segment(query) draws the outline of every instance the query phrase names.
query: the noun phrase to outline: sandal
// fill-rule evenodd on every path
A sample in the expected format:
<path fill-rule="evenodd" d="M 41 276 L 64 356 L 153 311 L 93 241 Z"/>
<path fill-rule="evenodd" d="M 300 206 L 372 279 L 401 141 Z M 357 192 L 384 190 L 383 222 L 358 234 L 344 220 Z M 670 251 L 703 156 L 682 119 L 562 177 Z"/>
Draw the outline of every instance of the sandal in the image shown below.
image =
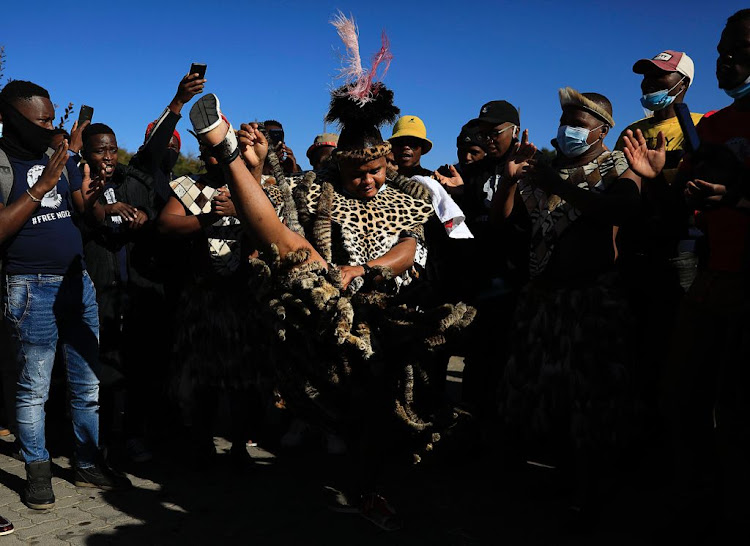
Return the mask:
<path fill-rule="evenodd" d="M 239 149 L 235 131 L 225 116 L 221 113 L 219 100 L 217 96 L 209 93 L 201 97 L 192 107 L 190 113 L 190 119 L 195 132 L 203 142 L 210 146 L 210 153 L 220 164 L 229 164 L 239 156 Z M 214 145 L 208 142 L 206 137 L 209 132 L 219 127 L 222 121 L 226 122 L 228 129 L 222 141 Z"/>
<path fill-rule="evenodd" d="M 193 105 L 190 111 L 190 120 L 196 133 L 199 135 L 205 134 L 218 126 L 223 118 L 220 108 L 220 102 L 218 98 L 215 94 L 210 93 L 203 96 Z"/>
<path fill-rule="evenodd" d="M 403 528 L 403 523 L 400 517 L 396 513 L 394 508 L 381 496 L 374 493 L 370 493 L 362 497 L 360 508 L 360 514 L 365 518 L 382 529 L 388 531 L 395 531 Z"/>

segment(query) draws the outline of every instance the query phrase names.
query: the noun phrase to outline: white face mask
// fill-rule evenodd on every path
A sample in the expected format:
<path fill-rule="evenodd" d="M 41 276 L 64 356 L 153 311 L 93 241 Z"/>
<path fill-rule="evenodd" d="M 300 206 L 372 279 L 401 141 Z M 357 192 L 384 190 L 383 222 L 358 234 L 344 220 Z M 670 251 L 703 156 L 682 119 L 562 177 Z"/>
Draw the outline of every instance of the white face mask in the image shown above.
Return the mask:
<path fill-rule="evenodd" d="M 557 145 L 561 152 L 567 157 L 571 158 L 580 156 L 588 150 L 588 149 L 597 142 L 590 144 L 587 142 L 590 132 L 605 126 L 603 124 L 590 130 L 580 127 L 575 127 L 567 125 L 563 125 L 559 127 L 557 135 Z"/>
<path fill-rule="evenodd" d="M 750 75 L 744 82 L 738 86 L 732 89 L 726 89 L 724 90 L 727 95 L 734 99 L 739 99 L 744 97 L 750 93 Z"/>
<path fill-rule="evenodd" d="M 684 78 L 683 76 L 672 88 L 661 90 L 643 95 L 640 100 L 643 107 L 651 111 L 658 111 L 667 107 L 673 103 L 677 95 L 670 95 L 671 91 L 683 82 Z"/>

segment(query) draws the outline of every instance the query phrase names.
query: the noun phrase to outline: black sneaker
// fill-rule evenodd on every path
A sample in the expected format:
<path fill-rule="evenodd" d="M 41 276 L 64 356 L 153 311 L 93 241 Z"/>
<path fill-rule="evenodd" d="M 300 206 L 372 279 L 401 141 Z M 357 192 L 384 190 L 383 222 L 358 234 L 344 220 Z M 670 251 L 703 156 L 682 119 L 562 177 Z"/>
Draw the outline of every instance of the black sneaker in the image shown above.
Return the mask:
<path fill-rule="evenodd" d="M 97 488 L 108 491 L 113 490 L 120 490 L 132 487 L 130 480 L 124 475 L 116 472 L 107 466 L 99 464 L 91 467 L 83 468 L 76 468 L 74 472 L 74 485 L 78 487 L 86 487 Z"/>
<path fill-rule="evenodd" d="M 10 534 L 14 532 L 14 525 L 8 520 L 4 517 L 0 515 L 0 536 Z"/>
<path fill-rule="evenodd" d="M 54 507 L 55 503 L 55 498 L 51 482 L 52 474 L 50 461 L 41 461 L 32 463 L 26 464 L 27 481 L 23 501 L 28 507 L 37 510 L 46 510 Z"/>

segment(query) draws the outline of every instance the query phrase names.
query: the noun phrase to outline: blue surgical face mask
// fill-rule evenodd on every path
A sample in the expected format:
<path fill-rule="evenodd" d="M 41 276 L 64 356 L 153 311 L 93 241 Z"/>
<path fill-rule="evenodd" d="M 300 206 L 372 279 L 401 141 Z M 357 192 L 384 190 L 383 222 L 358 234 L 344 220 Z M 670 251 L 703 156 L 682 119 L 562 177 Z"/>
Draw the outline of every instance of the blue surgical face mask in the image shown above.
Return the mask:
<path fill-rule="evenodd" d="M 572 158 L 580 156 L 588 150 L 594 143 L 588 144 L 587 142 L 590 132 L 603 126 L 603 124 L 591 130 L 585 128 L 563 125 L 559 127 L 557 134 L 557 145 L 561 152 L 567 157 Z"/>
<path fill-rule="evenodd" d="M 732 89 L 724 89 L 725 93 L 733 99 L 740 99 L 750 94 L 750 76 L 748 76 L 744 83 Z"/>
<path fill-rule="evenodd" d="M 672 88 L 658 91 L 652 93 L 644 94 L 640 100 L 643 107 L 652 111 L 658 111 L 667 107 L 673 103 L 676 97 L 668 94 L 674 89 L 684 80 L 683 76 Z"/>

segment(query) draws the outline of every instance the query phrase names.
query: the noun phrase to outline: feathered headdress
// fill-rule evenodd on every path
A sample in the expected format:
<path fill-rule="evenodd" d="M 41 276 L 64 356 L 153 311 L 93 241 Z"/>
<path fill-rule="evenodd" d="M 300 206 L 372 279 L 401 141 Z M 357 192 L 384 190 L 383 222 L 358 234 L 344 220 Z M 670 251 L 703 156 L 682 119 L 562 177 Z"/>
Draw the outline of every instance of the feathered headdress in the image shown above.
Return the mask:
<path fill-rule="evenodd" d="M 374 57 L 370 69 L 363 68 L 359 50 L 358 30 L 353 18 L 347 18 L 340 12 L 331 20 L 346 48 L 347 53 L 340 74 L 346 83 L 331 92 L 331 101 L 326 121 L 339 124 L 341 129 L 336 156 L 366 159 L 373 159 L 386 155 L 390 150 L 390 145 L 382 139 L 379 129 L 383 124 L 395 122 L 401 110 L 393 104 L 393 93 L 380 81 L 387 71 L 393 56 L 390 51 L 387 37 L 383 31 L 381 38 L 381 47 Z"/>
<path fill-rule="evenodd" d="M 598 104 L 571 87 L 568 87 L 559 89 L 559 95 L 561 107 L 572 105 L 583 109 L 591 113 L 606 122 L 610 127 L 614 127 L 615 123 L 612 114 L 608 112 Z"/>
<path fill-rule="evenodd" d="M 346 55 L 343 59 L 343 65 L 340 71 L 340 77 L 345 80 L 346 85 L 333 92 L 343 94 L 361 106 L 376 99 L 377 90 L 373 86 L 373 82 L 383 79 L 388 70 L 393 57 L 390 48 L 389 41 L 384 30 L 381 35 L 381 49 L 374 55 L 370 69 L 366 69 L 362 65 L 359 47 L 359 32 L 353 18 L 347 18 L 340 10 L 331 21 L 343 43 L 346 49 Z M 381 76 L 377 77 L 378 69 L 382 67 Z"/>

